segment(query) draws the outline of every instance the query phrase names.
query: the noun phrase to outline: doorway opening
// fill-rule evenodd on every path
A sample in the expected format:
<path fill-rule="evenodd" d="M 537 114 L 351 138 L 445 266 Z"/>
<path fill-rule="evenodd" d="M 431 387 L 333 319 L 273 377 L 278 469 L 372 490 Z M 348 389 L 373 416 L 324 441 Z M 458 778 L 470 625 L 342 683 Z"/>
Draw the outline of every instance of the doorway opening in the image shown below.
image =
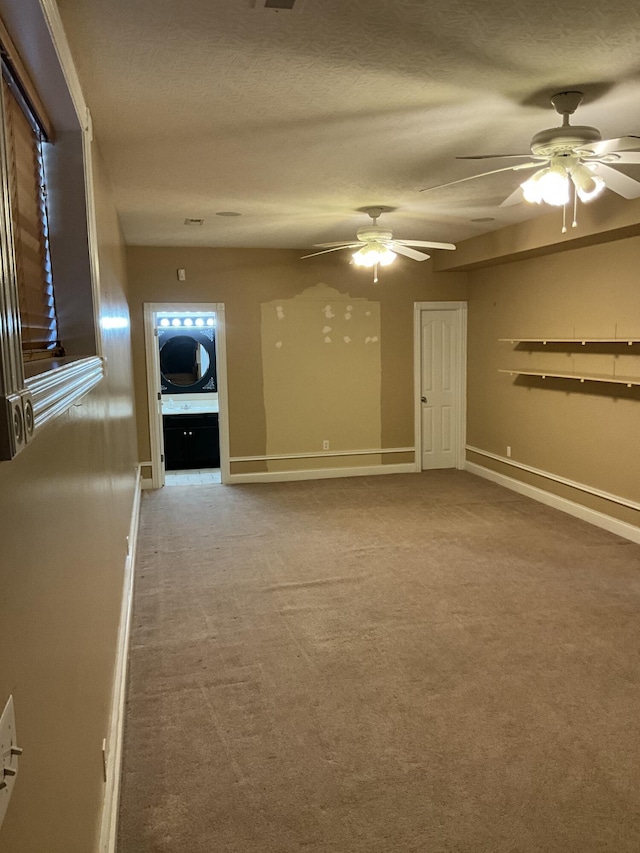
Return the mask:
<path fill-rule="evenodd" d="M 228 482 L 229 458 L 224 305 L 220 303 L 147 303 L 144 307 L 144 317 L 152 478 L 150 488 L 159 488 L 165 485 L 190 485 Z"/>
<path fill-rule="evenodd" d="M 465 464 L 466 418 L 466 348 L 467 302 L 422 302 L 414 304 L 414 370 L 416 471 L 450 468 L 463 469 Z"/>

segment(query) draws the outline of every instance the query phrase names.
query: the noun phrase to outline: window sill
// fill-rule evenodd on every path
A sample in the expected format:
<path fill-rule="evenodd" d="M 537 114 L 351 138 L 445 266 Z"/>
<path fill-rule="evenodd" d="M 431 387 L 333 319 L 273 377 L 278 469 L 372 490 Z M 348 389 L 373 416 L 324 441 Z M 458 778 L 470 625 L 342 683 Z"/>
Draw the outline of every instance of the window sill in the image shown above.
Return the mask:
<path fill-rule="evenodd" d="M 59 358 L 25 364 L 25 387 L 31 395 L 34 418 L 34 433 L 51 420 L 59 416 L 97 385 L 105 375 L 105 365 L 103 357 L 91 356 L 84 358 Z"/>

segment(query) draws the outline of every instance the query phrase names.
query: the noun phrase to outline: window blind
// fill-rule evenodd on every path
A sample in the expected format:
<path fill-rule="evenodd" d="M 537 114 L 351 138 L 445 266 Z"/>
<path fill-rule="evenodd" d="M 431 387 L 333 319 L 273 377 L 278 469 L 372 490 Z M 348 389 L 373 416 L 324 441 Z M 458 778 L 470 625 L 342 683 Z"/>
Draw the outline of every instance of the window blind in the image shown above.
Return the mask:
<path fill-rule="evenodd" d="M 48 240 L 46 197 L 42 151 L 42 133 L 34 116 L 30 111 L 6 65 L 3 69 L 2 87 L 4 104 L 8 167 L 12 211 L 14 247 L 21 325 L 23 356 L 26 361 L 64 354 L 59 339 Z"/>

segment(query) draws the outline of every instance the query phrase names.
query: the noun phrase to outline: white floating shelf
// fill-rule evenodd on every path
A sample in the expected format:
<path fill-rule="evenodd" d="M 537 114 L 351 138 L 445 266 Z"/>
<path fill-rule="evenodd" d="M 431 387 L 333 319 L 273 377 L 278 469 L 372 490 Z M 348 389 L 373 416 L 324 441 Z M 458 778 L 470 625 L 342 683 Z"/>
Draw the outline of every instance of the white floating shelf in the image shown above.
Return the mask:
<path fill-rule="evenodd" d="M 640 338 L 635 337 L 613 338 L 567 338 L 569 337 L 557 338 L 548 337 L 546 338 L 538 337 L 536 338 L 499 338 L 499 342 L 506 342 L 514 344 L 519 343 L 540 343 L 544 345 L 548 343 L 578 343 L 584 346 L 591 343 L 602 344 L 626 344 L 630 346 L 636 343 L 640 343 Z"/>
<path fill-rule="evenodd" d="M 498 372 L 512 375 L 521 375 L 538 377 L 544 379 L 551 378 L 568 379 L 582 382 L 591 382 L 610 383 L 624 385 L 629 388 L 636 386 L 640 386 L 640 377 L 619 376 L 603 374 L 585 374 L 581 373 L 557 371 L 553 370 L 549 371 L 530 370 L 522 369 L 499 369 Z"/>

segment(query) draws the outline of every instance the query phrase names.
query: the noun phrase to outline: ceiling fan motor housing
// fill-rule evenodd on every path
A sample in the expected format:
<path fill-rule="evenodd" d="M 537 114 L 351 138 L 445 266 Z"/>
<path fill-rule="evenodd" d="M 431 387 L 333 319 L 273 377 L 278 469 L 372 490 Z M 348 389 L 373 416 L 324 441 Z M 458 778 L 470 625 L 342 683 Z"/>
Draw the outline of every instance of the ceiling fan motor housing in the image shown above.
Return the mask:
<path fill-rule="evenodd" d="M 392 239 L 392 231 L 381 227 L 382 226 L 367 226 L 369 227 L 362 228 L 357 231 L 357 239 L 364 242 L 377 241 L 386 241 Z"/>
<path fill-rule="evenodd" d="M 536 134 L 531 141 L 531 150 L 534 155 L 540 157 L 548 157 L 570 153 L 575 153 L 585 146 L 602 140 L 601 134 L 596 128 L 588 126 L 567 126 L 545 129 Z"/>

